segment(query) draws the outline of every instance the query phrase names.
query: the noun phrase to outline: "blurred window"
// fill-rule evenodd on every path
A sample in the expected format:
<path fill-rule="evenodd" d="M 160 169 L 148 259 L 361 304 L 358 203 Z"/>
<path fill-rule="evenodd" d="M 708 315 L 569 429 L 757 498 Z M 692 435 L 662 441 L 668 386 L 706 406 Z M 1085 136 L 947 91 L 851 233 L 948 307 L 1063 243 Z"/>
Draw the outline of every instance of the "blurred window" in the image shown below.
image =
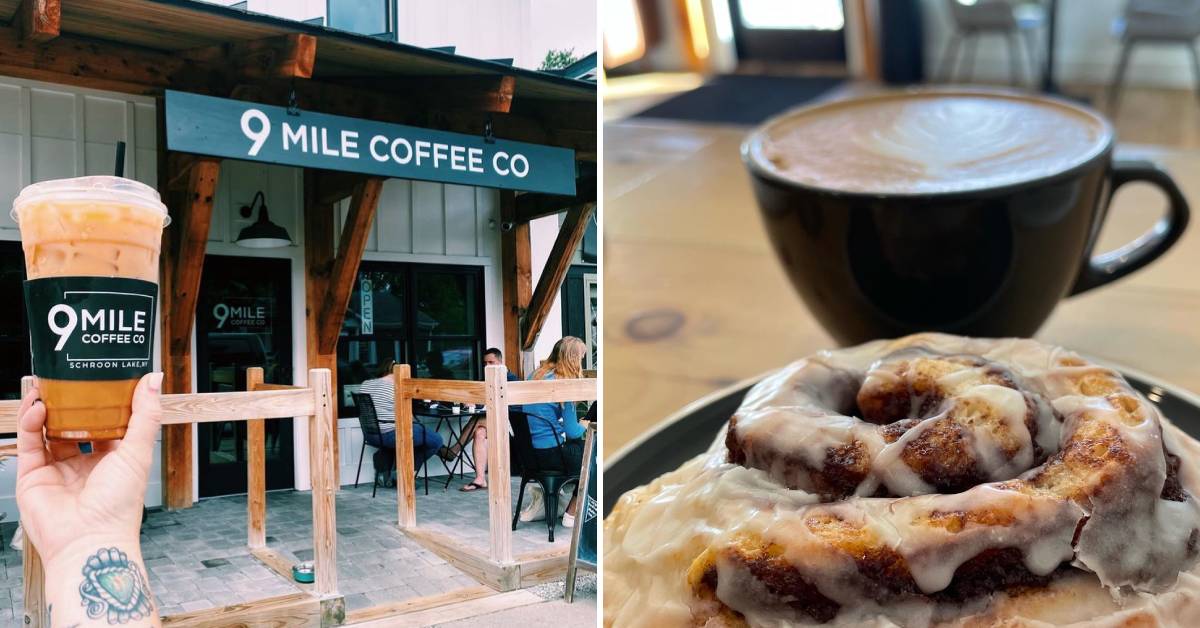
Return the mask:
<path fill-rule="evenodd" d="M 739 0 L 741 22 L 746 28 L 767 29 L 832 30 L 838 30 L 844 28 L 844 14 L 841 0 L 806 0 L 802 2 L 771 0 Z"/>

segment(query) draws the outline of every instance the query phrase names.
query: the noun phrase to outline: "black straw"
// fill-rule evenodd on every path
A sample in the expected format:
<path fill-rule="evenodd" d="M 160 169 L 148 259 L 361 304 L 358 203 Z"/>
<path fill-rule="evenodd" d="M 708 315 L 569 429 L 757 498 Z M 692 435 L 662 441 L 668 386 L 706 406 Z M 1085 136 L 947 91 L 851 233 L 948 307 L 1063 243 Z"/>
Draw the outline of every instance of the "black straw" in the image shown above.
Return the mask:
<path fill-rule="evenodd" d="M 118 141 L 116 147 L 115 170 L 115 176 L 119 177 L 123 177 L 124 173 L 125 159 L 126 145 L 124 141 Z"/>

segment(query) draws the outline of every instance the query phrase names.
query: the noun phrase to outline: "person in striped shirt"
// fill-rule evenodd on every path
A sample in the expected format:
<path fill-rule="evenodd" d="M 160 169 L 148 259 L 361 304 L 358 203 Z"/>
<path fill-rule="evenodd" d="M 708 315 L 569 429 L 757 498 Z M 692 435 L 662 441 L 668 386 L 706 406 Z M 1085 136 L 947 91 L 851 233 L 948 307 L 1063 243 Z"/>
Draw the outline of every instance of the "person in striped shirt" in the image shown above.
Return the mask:
<path fill-rule="evenodd" d="M 375 378 L 364 381 L 359 388 L 360 393 L 369 394 L 375 407 L 377 416 L 386 419 L 395 416 L 395 392 L 392 372 L 395 360 L 385 360 L 377 370 Z M 412 433 L 415 469 L 419 469 L 426 460 L 436 454 L 443 444 L 442 436 L 419 422 L 413 421 Z M 373 458 L 377 475 L 391 468 L 395 458 L 395 423 L 380 421 L 381 440 L 377 443 L 375 438 L 367 438 L 367 444 L 377 448 Z"/>

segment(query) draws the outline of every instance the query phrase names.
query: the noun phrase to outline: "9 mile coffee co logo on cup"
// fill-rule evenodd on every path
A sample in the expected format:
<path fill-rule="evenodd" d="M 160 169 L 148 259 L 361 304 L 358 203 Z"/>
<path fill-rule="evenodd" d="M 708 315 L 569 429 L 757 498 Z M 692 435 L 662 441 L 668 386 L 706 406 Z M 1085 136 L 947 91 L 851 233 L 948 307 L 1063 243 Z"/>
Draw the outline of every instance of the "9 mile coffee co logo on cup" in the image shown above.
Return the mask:
<path fill-rule="evenodd" d="M 25 281 L 25 294 L 31 315 L 30 330 L 35 374 L 42 377 L 67 380 L 112 380 L 136 378 L 150 371 L 153 345 L 154 315 L 156 309 L 157 285 L 151 282 L 125 278 L 101 277 L 49 277 Z"/>

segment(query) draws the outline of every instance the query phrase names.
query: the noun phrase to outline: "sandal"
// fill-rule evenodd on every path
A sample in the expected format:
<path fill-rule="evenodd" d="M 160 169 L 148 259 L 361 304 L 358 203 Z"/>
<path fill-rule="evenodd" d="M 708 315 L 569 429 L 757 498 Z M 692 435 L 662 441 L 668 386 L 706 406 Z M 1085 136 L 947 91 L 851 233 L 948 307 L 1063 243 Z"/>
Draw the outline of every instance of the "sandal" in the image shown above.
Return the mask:
<path fill-rule="evenodd" d="M 438 454 L 441 459 L 447 462 L 453 462 L 457 458 L 457 454 L 451 449 L 447 447 L 443 446 L 438 449 Z"/>
<path fill-rule="evenodd" d="M 473 492 L 477 491 L 481 489 L 487 489 L 487 486 L 478 484 L 473 481 L 458 489 L 461 492 Z"/>

